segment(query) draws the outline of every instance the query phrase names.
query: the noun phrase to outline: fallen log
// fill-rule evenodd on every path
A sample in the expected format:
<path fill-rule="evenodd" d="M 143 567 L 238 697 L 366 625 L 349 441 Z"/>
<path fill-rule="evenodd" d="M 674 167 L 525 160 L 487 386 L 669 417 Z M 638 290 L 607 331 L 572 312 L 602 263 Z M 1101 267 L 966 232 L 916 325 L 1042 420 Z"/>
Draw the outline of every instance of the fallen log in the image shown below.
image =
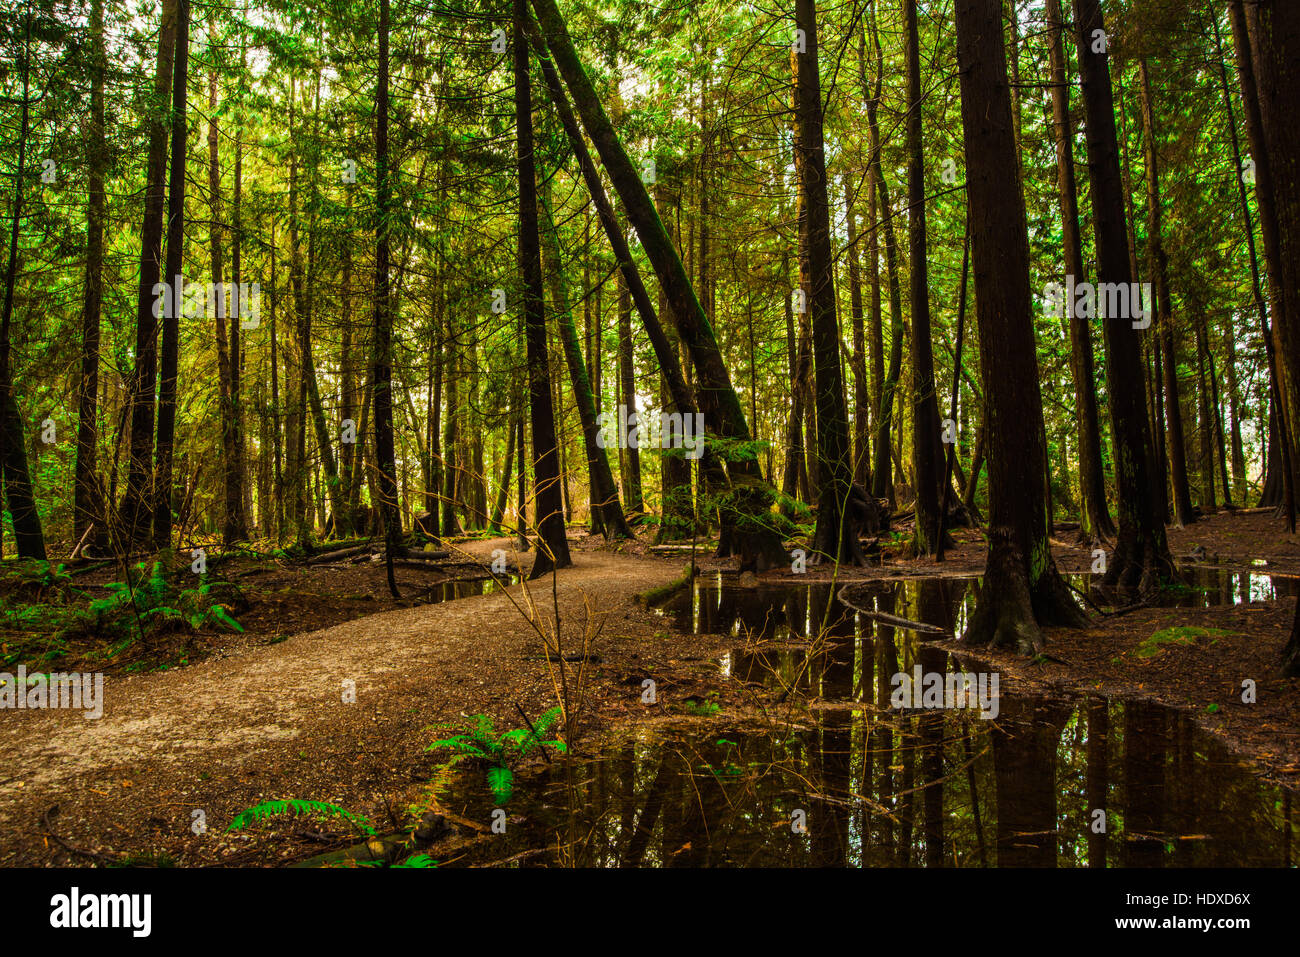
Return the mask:
<path fill-rule="evenodd" d="M 404 547 L 396 550 L 393 556 L 411 560 L 424 561 L 442 561 L 450 557 L 450 552 L 445 550 L 425 551 Z"/>
<path fill-rule="evenodd" d="M 313 556 L 305 560 L 304 564 L 311 565 L 328 563 L 338 561 L 360 555 L 369 550 L 370 546 L 367 542 L 366 544 L 339 549 Z"/>
<path fill-rule="evenodd" d="M 409 558 L 395 557 L 393 563 L 395 567 L 400 567 L 413 568 L 428 571 L 435 571 L 442 570 L 442 566 L 429 561 L 421 561 Z M 377 557 L 382 561 L 382 555 Z"/>
<path fill-rule="evenodd" d="M 852 585 L 846 585 L 837 593 L 837 599 L 842 603 L 863 615 L 882 624 L 926 634 L 942 635 L 951 637 L 951 633 L 939 627 L 911 620 L 860 606 L 846 596 Z"/>

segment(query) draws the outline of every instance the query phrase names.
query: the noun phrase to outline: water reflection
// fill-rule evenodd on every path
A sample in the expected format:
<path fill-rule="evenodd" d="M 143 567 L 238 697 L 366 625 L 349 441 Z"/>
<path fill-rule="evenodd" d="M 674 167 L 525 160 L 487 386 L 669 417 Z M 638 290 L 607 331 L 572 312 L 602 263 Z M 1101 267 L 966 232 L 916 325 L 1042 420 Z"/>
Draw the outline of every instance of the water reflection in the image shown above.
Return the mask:
<path fill-rule="evenodd" d="M 722 575 L 699 579 L 693 592 L 680 591 L 656 610 L 672 620 L 677 630 L 697 634 L 726 634 L 753 639 L 798 642 L 812 638 L 822 631 L 836 637 L 861 636 L 864 619 L 833 599 L 844 583 L 810 582 L 805 584 L 767 583 L 744 589 Z M 855 583 L 852 587 L 856 600 L 863 597 L 875 602 L 877 610 L 940 626 L 950 633 L 961 634 L 975 605 L 981 579 L 973 578 L 897 579 Z M 1161 607 L 1196 609 L 1300 597 L 1300 578 L 1194 566 L 1182 569 L 1186 586 L 1162 593 L 1155 604 Z M 1077 574 L 1064 576 L 1080 592 L 1090 593 L 1102 576 Z"/>
<path fill-rule="evenodd" d="M 462 579 L 438 583 L 428 586 L 422 591 L 413 593 L 413 597 L 417 598 L 423 603 L 432 604 L 492 593 L 504 586 L 517 583 L 519 576 L 499 576 L 501 584 L 492 578 Z"/>
<path fill-rule="evenodd" d="M 846 610 L 826 583 L 741 591 L 711 582 L 663 609 L 684 629 L 737 635 L 737 644 L 719 666 L 738 681 L 756 683 L 817 707 L 773 714 L 770 728 L 727 728 L 724 715 L 707 730 L 644 736 L 588 759 L 553 764 L 517 784 L 508 832 L 477 844 L 460 863 L 487 864 L 514 857 L 519 866 L 1084 866 L 1290 866 L 1290 794 L 1262 782 L 1182 713 L 1151 703 L 1093 697 L 1073 699 L 1001 694 L 997 719 L 983 721 L 974 712 L 941 710 L 902 713 L 889 709 L 893 675 L 919 665 L 927 673 L 979 668 L 901 628 Z M 868 598 L 872 610 L 960 632 L 973 601 L 973 581 L 915 580 L 885 583 Z M 472 819 L 487 820 L 494 805 L 480 774 L 466 773 L 441 797 L 444 807 Z"/>
<path fill-rule="evenodd" d="M 931 866 L 1290 866 L 1289 797 L 1263 784 L 1191 725 L 1186 716 L 1155 705 L 1089 700 L 1073 703 L 1006 695 L 1001 716 L 993 723 L 942 712 L 901 717 L 841 709 L 822 712 L 815 727 L 790 734 L 722 730 L 632 741 L 591 760 L 555 764 L 515 788 L 507 833 L 477 843 L 459 863 L 484 864 L 520 856 L 519 866 Z M 493 801 L 476 776 L 466 774 L 441 798 L 444 807 L 473 819 L 488 820 Z M 1103 811 L 1105 830 L 1093 826 Z"/>

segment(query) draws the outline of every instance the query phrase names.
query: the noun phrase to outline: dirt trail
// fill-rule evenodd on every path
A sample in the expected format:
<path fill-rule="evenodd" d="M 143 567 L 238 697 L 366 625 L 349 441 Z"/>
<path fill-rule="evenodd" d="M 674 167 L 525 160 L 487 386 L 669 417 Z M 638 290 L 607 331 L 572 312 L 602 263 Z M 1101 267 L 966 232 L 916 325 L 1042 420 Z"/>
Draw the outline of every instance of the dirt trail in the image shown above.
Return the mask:
<path fill-rule="evenodd" d="M 103 718 L 87 721 L 80 712 L 60 710 L 0 710 L 0 865 L 105 863 L 162 854 L 177 864 L 271 864 L 291 852 L 273 841 L 223 832 L 236 812 L 268 799 L 294 797 L 328 801 L 383 820 L 390 797 L 410 794 L 430 779 L 440 758 L 425 752 L 434 725 L 486 712 L 501 726 L 520 727 L 518 707 L 534 717 L 557 700 L 540 639 L 511 601 L 523 590 L 516 585 L 503 592 L 377 614 L 175 670 L 106 679 Z M 678 576 L 684 556 L 638 557 L 593 544 L 573 548 L 574 566 L 559 573 L 558 595 L 567 651 L 575 649 L 589 614 L 600 624 L 588 698 L 591 729 L 676 708 L 690 689 L 717 682 L 711 659 L 727 647 L 729 639 L 679 635 L 659 616 L 634 604 L 632 596 Z M 1185 621 L 1231 628 L 1244 641 L 1268 639 L 1257 663 L 1225 638 L 1212 649 L 1230 656 L 1207 670 L 1235 677 L 1247 665 L 1265 677 L 1295 603 L 1286 601 L 1215 609 L 1153 610 L 1102 623 L 1082 637 L 1092 661 L 1066 635 L 1056 639 L 1058 654 L 1097 678 L 1155 628 Z M 1215 518 L 1169 535 L 1178 555 L 1199 545 L 1214 560 L 1239 563 L 1266 556 L 1275 570 L 1294 571 L 1300 544 L 1270 514 L 1244 512 Z M 1206 664 L 1170 654 L 1145 667 L 1118 669 L 1114 691 L 1179 691 L 1205 681 Z M 1262 728 L 1295 729 L 1294 681 L 1272 686 Z M 941 570 L 952 575 L 981 569 L 983 546 L 969 534 Z M 934 563 L 889 560 L 886 566 L 863 570 L 846 578 L 915 577 Z M 517 558 L 509 538 L 461 545 L 463 552 L 485 561 L 497 547 Z M 659 684 L 659 712 L 640 704 L 640 681 L 652 675 Z M 1061 544 L 1056 551 L 1063 567 L 1087 567 L 1090 553 Z M 549 578 L 530 586 L 542 616 L 551 615 Z M 192 833 L 195 810 L 206 817 L 207 833 Z M 1288 745 L 1275 748 L 1273 766 L 1289 761 Z M 346 681 L 354 682 L 356 703 L 344 703 Z M 1238 709 L 1224 704 L 1221 716 L 1236 721 Z M 809 583 L 831 572 L 809 567 Z M 700 555 L 706 571 L 717 564 Z"/>
<path fill-rule="evenodd" d="M 53 825 L 60 838 L 81 851 L 149 853 L 150 846 L 175 847 L 178 834 L 188 844 L 179 855 L 204 859 L 204 837 L 189 835 L 192 809 L 204 810 L 211 832 L 220 833 L 236 811 L 270 797 L 305 797 L 342 803 L 371 798 L 419 773 L 430 724 L 479 711 L 516 719 L 516 700 L 533 715 L 556 702 L 540 640 L 502 591 L 456 601 L 388 612 L 174 671 L 106 680 L 103 716 L 93 721 L 72 710 L 11 710 L 0 715 L 0 751 L 7 755 L 0 786 L 0 863 L 81 863 L 48 838 L 42 817 L 51 804 L 61 805 Z M 588 601 L 606 621 L 596 646 L 607 658 L 623 644 L 653 658 L 653 619 L 632 604 L 631 595 L 670 580 L 679 572 L 674 564 L 619 555 L 575 552 L 575 566 L 559 573 L 558 597 L 568 642 L 577 642 Z M 551 614 L 549 578 L 530 586 L 542 614 Z M 475 543 L 471 550 L 486 558 L 494 547 L 511 547 L 503 540 Z M 344 681 L 355 682 L 355 703 L 344 703 Z M 521 601 L 520 585 L 506 591 Z"/>

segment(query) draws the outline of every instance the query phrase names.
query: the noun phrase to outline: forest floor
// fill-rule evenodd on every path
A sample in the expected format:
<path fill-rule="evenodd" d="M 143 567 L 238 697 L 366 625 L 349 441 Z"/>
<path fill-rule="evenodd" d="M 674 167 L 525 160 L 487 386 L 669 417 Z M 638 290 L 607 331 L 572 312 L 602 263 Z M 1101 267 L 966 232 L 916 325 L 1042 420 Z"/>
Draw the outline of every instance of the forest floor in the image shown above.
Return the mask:
<path fill-rule="evenodd" d="M 448 569 L 399 568 L 404 606 L 388 597 L 382 564 L 298 567 L 249 559 L 222 567 L 221 575 L 241 579 L 243 635 L 208 632 L 185 636 L 185 666 L 150 670 L 106 669 L 104 716 L 91 721 L 71 710 L 8 710 L 0 721 L 0 865 L 140 864 L 263 865 L 298 861 L 347 839 L 346 832 L 303 819 L 229 834 L 225 828 L 239 811 L 275 797 L 322 800 L 371 816 L 382 829 L 397 830 L 432 801 L 429 783 L 445 757 L 425 751 L 441 724 L 464 728 L 474 714 L 489 714 L 500 728 L 521 726 L 557 703 L 560 663 L 551 659 L 529 619 L 552 621 L 551 578 L 525 586 L 516 585 L 454 600 L 410 606 L 438 584 L 480 573 L 496 547 L 517 558 L 509 538 L 464 543 L 465 563 Z M 1295 787 L 1300 769 L 1300 680 L 1280 678 L 1276 663 L 1296 609 L 1294 599 L 1196 608 L 1147 607 L 1097 618 L 1086 631 L 1049 630 L 1050 660 L 1037 665 L 1015 656 L 978 653 L 1003 673 L 1008 685 L 1150 697 L 1196 712 L 1197 721 L 1280 782 Z M 579 751 L 611 730 L 671 719 L 692 720 L 692 703 L 709 694 L 738 705 L 743 697 L 713 664 L 735 638 L 679 634 L 634 596 L 679 577 L 689 555 L 652 550 L 645 542 L 610 545 L 571 529 L 574 565 L 554 577 L 565 654 L 586 649 L 585 663 L 563 662 L 572 701 L 581 697 Z M 1245 572 L 1300 576 L 1300 544 L 1270 512 L 1251 510 L 1212 516 L 1169 535 L 1173 554 Z M 962 529 L 944 564 L 903 558 L 900 534 L 883 543 L 883 565 L 840 574 L 841 579 L 978 575 L 984 560 L 979 532 Z M 1062 571 L 1086 572 L 1093 559 L 1062 530 L 1053 550 Z M 1149 655 L 1152 632 L 1187 625 L 1205 630 L 1160 647 Z M 812 565 L 804 577 L 780 569 L 760 576 L 764 581 L 816 581 L 832 571 Z M 1241 703 L 1241 680 L 1256 681 L 1257 704 Z M 702 550 L 695 556 L 703 572 L 727 569 Z M 654 678 L 658 702 L 642 704 L 642 681 Z M 968 658 L 971 649 L 946 642 Z M 349 682 L 356 702 L 344 702 Z"/>

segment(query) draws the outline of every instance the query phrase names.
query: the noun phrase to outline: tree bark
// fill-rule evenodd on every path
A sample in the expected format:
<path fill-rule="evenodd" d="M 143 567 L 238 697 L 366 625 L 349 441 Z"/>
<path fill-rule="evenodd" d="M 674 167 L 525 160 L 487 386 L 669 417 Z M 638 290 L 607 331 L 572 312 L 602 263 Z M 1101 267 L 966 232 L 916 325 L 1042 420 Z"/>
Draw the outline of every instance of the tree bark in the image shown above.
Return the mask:
<path fill-rule="evenodd" d="M 139 277 L 136 307 L 135 365 L 131 379 L 131 418 L 127 485 L 119 511 L 119 534 L 123 550 L 128 551 L 146 541 L 152 532 L 151 511 L 153 484 L 152 466 L 154 439 L 158 320 L 155 314 L 156 292 L 162 266 L 162 244 L 168 138 L 166 119 L 171 92 L 179 0 L 164 0 L 159 31 L 158 53 L 152 98 L 153 113 L 148 124 L 148 149 Z"/>
<path fill-rule="evenodd" d="M 817 522 L 812 545 L 813 558 L 837 563 L 866 564 L 858 541 L 861 502 L 856 498 L 850 454 L 848 419 L 840 359 L 840 341 L 835 292 L 818 57 L 816 0 L 796 0 L 795 19 L 804 39 L 803 52 L 797 53 L 799 144 L 802 155 L 800 187 L 807 219 L 810 284 L 808 304 L 814 347 L 815 389 L 819 488 Z"/>
<path fill-rule="evenodd" d="M 107 63 L 104 37 L 103 0 L 93 0 L 90 15 L 92 79 L 88 156 L 87 258 L 82 313 L 81 373 L 79 382 L 77 447 L 74 471 L 74 537 L 79 543 L 93 525 L 88 544 L 98 552 L 106 548 L 108 540 L 104 498 L 97 467 L 98 439 L 98 402 L 104 248 L 105 204 L 104 180 L 108 159 L 105 125 L 104 92 Z"/>
<path fill-rule="evenodd" d="M 1300 100 L 1295 81 L 1296 71 L 1300 66 L 1300 10 L 1292 3 L 1262 0 L 1245 8 L 1257 90 L 1258 130 L 1251 135 L 1266 260 L 1275 295 L 1273 333 L 1282 386 L 1279 409 L 1279 427 L 1285 468 L 1295 488 L 1296 438 L 1300 424 L 1300 261 L 1300 137 L 1294 128 Z M 1288 525 L 1294 530 L 1293 504 L 1287 501 Z M 1268 188 L 1263 188 L 1260 172 L 1267 166 Z M 1252 112 L 1248 103 L 1248 120 Z"/>
<path fill-rule="evenodd" d="M 1186 459 L 1186 442 L 1178 377 L 1177 345 L 1168 276 L 1168 264 L 1162 238 L 1162 210 L 1159 183 L 1158 150 L 1155 140 L 1154 107 L 1148 68 L 1144 58 L 1139 65 L 1141 110 L 1146 169 L 1146 190 L 1148 206 L 1148 251 L 1156 301 L 1156 321 L 1163 350 L 1165 407 L 1168 436 L 1167 442 L 1175 524 L 1182 526 L 1196 522 L 1196 516 L 1192 506 Z"/>
<path fill-rule="evenodd" d="M 1086 545 L 1113 539 L 1116 532 L 1107 504 L 1102 463 L 1101 437 L 1092 340 L 1088 319 L 1077 316 L 1071 308 L 1069 323 L 1071 346 L 1070 360 L 1076 403 L 1081 498 L 1079 539 Z M 1066 31 L 1059 0 L 1047 0 L 1047 17 L 1052 34 L 1050 42 L 1051 93 L 1056 144 L 1058 197 L 1062 222 L 1065 265 L 1068 273 L 1083 281 L 1084 271 L 1081 240 L 1078 223 L 1078 201 L 1073 151 L 1074 129 L 1069 106 L 1069 91 L 1065 49 Z"/>
<path fill-rule="evenodd" d="M 522 285 L 528 367 L 538 549 L 529 578 L 534 579 L 571 563 L 565 530 L 545 326 L 536 175 L 526 29 L 528 15 L 527 0 L 513 0 L 513 52 L 519 210 L 518 258 Z"/>
<path fill-rule="evenodd" d="M 1152 474 L 1153 453 L 1149 438 L 1139 338 L 1130 318 L 1106 315 L 1103 326 L 1107 369 L 1108 397 L 1117 484 L 1119 525 L 1116 545 L 1110 557 L 1104 583 L 1153 590 L 1175 574 L 1166 539 L 1163 517 L 1156 512 L 1156 482 L 1163 478 Z M 1077 48 L 1085 109 L 1085 123 L 1094 213 L 1094 230 L 1099 283 L 1130 283 L 1134 280 L 1128 256 L 1125 213 L 1106 47 L 1094 40 L 1094 31 L 1105 31 L 1099 0 L 1074 0 Z"/>
<path fill-rule="evenodd" d="M 906 134 L 908 157 L 908 209 L 911 319 L 912 456 L 915 473 L 915 543 L 918 554 L 933 554 L 937 548 L 940 531 L 939 498 L 940 424 L 933 364 L 927 257 L 927 235 L 922 116 L 924 107 L 921 85 L 919 38 L 916 0 L 907 0 L 904 6 L 908 103 Z"/>
<path fill-rule="evenodd" d="M 554 0 L 534 0 L 534 5 L 554 61 L 573 98 L 578 114 L 604 165 L 672 307 L 678 331 L 690 352 L 700 385 L 699 397 L 708 432 L 726 439 L 747 443 L 751 438 L 741 405 L 722 359 L 713 330 L 635 166 L 627 156 L 579 60 Z M 742 568 L 760 570 L 786 561 L 779 534 L 769 516 L 774 491 L 763 481 L 756 461 L 744 459 L 728 462 L 730 486 L 722 504 L 724 528 L 719 555 L 739 553 Z"/>
<path fill-rule="evenodd" d="M 181 304 L 185 213 L 184 208 L 188 125 L 186 116 L 190 9 L 189 0 L 178 0 L 178 16 L 172 87 L 172 125 L 169 185 L 165 282 L 173 285 L 172 309 L 163 311 L 161 344 L 153 509 L 153 537 L 155 549 L 170 548 L 175 492 L 173 485 L 173 451 L 175 436 L 177 379 L 178 372 Z M 215 98 L 215 71 L 210 82 Z M 211 142 L 215 164 L 215 138 Z"/>
<path fill-rule="evenodd" d="M 545 266 L 550 273 L 553 305 L 583 434 L 590 486 L 592 511 L 599 514 L 600 527 L 605 538 L 635 538 L 618 497 L 606 452 L 597 442 L 599 431 L 594 401 L 586 368 L 582 355 L 562 272 L 561 251 L 548 193 L 543 193 L 543 206 L 546 218 L 547 252 Z"/>
<path fill-rule="evenodd" d="M 390 592 L 394 598 L 400 597 L 393 572 L 393 560 L 400 545 L 401 532 L 396 483 L 391 388 L 392 371 L 391 340 L 393 322 L 389 270 L 392 193 L 388 153 L 389 93 L 389 0 L 380 0 L 379 23 L 379 71 L 376 104 L 376 260 L 375 266 L 372 382 L 374 415 L 375 455 L 379 492 L 378 504 L 383 524 L 387 578 Z"/>
<path fill-rule="evenodd" d="M 849 179 L 846 174 L 844 185 L 848 240 L 851 330 L 853 344 L 851 362 L 853 373 L 853 462 L 854 482 L 866 489 L 870 486 L 870 454 L 869 437 L 871 417 L 870 386 L 867 375 L 865 318 L 862 290 L 862 273 L 858 245 L 860 238 L 853 206 L 853 196 Z M 868 172 L 867 187 L 869 192 L 873 190 L 872 177 Z M 874 236 L 874 221 L 871 230 Z"/>
<path fill-rule="evenodd" d="M 1056 570 L 1048 537 L 1046 492 L 1040 471 L 1044 459 L 1041 391 L 1029 283 L 1029 256 L 1024 202 L 1017 172 L 1014 126 L 1003 36 L 1000 0 L 956 0 L 956 16 L 973 269 L 983 373 L 984 413 L 989 465 L 989 548 L 983 589 L 963 642 L 1013 648 L 1023 653 L 1040 650 L 1045 642 L 1040 625 L 1082 625 L 1085 620 Z"/>

